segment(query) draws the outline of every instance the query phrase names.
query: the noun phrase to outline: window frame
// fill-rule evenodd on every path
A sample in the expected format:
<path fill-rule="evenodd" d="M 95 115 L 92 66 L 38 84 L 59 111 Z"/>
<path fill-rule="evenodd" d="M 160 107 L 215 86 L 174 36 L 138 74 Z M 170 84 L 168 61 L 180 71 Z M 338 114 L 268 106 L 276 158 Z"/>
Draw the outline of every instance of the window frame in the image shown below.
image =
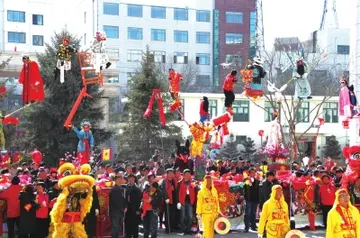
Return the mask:
<path fill-rule="evenodd" d="M 119 26 L 103 25 L 103 30 L 106 34 L 106 37 L 112 39 L 119 39 Z M 109 29 L 111 28 L 112 30 L 116 29 L 115 32 L 116 33 L 117 33 L 117 37 L 113 37 L 111 33 L 110 35 L 106 30 L 105 28 L 109 28 Z M 117 29 L 117 32 L 116 31 Z"/>
<path fill-rule="evenodd" d="M 272 120 L 272 115 L 275 110 L 271 104 L 271 102 L 269 101 L 264 101 L 264 122 L 271 122 Z"/>
<path fill-rule="evenodd" d="M 143 16 L 143 6 L 138 4 L 127 4 L 127 16 L 130 17 L 135 17 L 142 18 Z M 134 14 L 134 12 L 132 12 L 136 9 L 139 10 L 140 8 L 140 14 Z M 131 9 L 132 8 L 134 9 Z"/>
<path fill-rule="evenodd" d="M 166 29 L 153 29 L 152 27 L 151 32 L 151 41 L 159 41 L 166 42 Z M 159 35 L 154 33 L 156 32 L 156 31 L 160 31 L 163 33 L 164 39 L 162 40 L 156 39 L 152 36 Z"/>
<path fill-rule="evenodd" d="M 127 52 L 127 62 L 141 62 L 143 56 L 143 52 L 142 50 L 134 49 L 128 49 Z M 130 59 L 129 61 L 129 53 L 132 57 L 133 55 L 140 56 L 138 60 L 132 60 Z"/>
<path fill-rule="evenodd" d="M 120 8 L 120 7 L 119 3 L 111 2 L 103 2 L 103 14 L 106 15 L 115 16 L 119 16 Z M 116 9 L 114 12 L 115 6 L 116 8 Z M 113 9 L 110 11 L 108 10 Z M 114 8 L 112 8 L 113 6 Z"/>
<path fill-rule="evenodd" d="M 128 27 L 127 30 L 128 37 L 126 38 L 129 40 L 143 40 L 143 30 L 142 28 L 134 27 Z M 132 35 L 131 32 L 133 30 L 140 30 L 140 39 L 134 38 L 129 37 Z M 136 34 L 137 36 L 139 32 L 136 32 Z"/>
<path fill-rule="evenodd" d="M 182 117 L 180 113 L 177 113 L 177 118 L 176 116 L 175 121 L 184 121 L 185 115 L 185 99 L 179 99 L 179 100 L 182 104 L 181 108 L 182 114 L 183 115 Z"/>
<path fill-rule="evenodd" d="M 349 55 L 350 53 L 350 45 L 337 45 L 337 54 L 344 55 Z"/>
<path fill-rule="evenodd" d="M 238 12 L 226 11 L 225 14 L 225 22 L 229 24 L 244 24 L 244 16 L 243 12 Z M 236 22 L 235 19 L 236 19 L 235 17 L 237 16 L 241 16 L 241 22 Z M 230 21 L 230 18 L 232 18 L 232 21 Z"/>
<path fill-rule="evenodd" d="M 189 12 L 187 8 L 174 8 L 174 20 L 181 21 L 188 21 L 189 16 Z M 185 14 L 184 17 L 180 17 L 179 13 L 181 12 L 179 11 L 184 11 Z"/>
<path fill-rule="evenodd" d="M 325 123 L 337 123 L 339 122 L 338 107 L 338 103 L 334 102 L 324 102 L 323 107 L 323 111 L 324 119 Z M 331 114 L 329 120 L 327 120 L 327 112 L 330 112 Z M 335 105 L 335 107 L 331 107 L 331 105 Z"/>
<path fill-rule="evenodd" d="M 152 52 L 151 50 L 151 54 L 153 54 L 155 63 L 166 63 L 166 51 L 153 50 Z M 161 60 L 158 60 L 159 59 Z"/>
<path fill-rule="evenodd" d="M 237 57 L 239 61 L 239 65 L 241 65 L 243 61 L 243 59 L 240 54 L 226 54 L 225 57 L 225 62 L 228 63 L 233 63 L 234 60 L 235 62 L 234 56 L 236 59 Z M 233 60 L 229 61 L 228 60 L 228 56 L 231 56 L 231 58 Z"/>
<path fill-rule="evenodd" d="M 235 122 L 249 122 L 250 120 L 250 105 L 249 100 L 235 100 L 232 106 L 233 106 L 233 113 L 234 111 L 233 120 Z M 241 110 L 239 109 L 247 110 L 247 112 L 239 113 L 238 110 Z M 242 106 L 245 105 L 245 107 Z"/>
<path fill-rule="evenodd" d="M 189 39 L 189 36 L 188 31 L 178 30 L 174 30 L 174 42 L 181 43 L 188 43 Z M 186 33 L 186 41 L 178 41 L 176 35 L 178 33 Z"/>
<path fill-rule="evenodd" d="M 35 46 L 44 46 L 44 36 L 40 35 L 33 35 L 32 38 L 32 45 Z M 37 37 L 40 37 L 41 41 L 42 44 L 35 44 L 35 40 L 33 40 Z"/>
<path fill-rule="evenodd" d="M 206 32 L 200 31 L 201 32 L 196 32 L 196 43 L 199 44 L 210 44 L 210 32 Z M 206 39 L 205 41 L 201 41 L 200 39 Z"/>
<path fill-rule="evenodd" d="M 166 19 L 166 7 L 156 6 L 151 6 L 151 18 L 154 19 Z M 155 16 L 155 14 L 153 13 L 158 12 L 164 13 L 164 15 L 159 17 Z M 159 11 L 154 11 L 154 9 L 161 10 Z M 163 10 L 165 11 L 162 11 Z"/>
<path fill-rule="evenodd" d="M 24 32 L 18 32 L 8 31 L 8 36 L 7 34 L 8 39 L 8 43 L 21 43 L 26 44 L 26 33 Z M 14 34 L 14 36 L 13 38 L 18 38 L 21 39 L 19 38 L 23 39 L 22 38 L 25 40 L 23 41 L 10 41 L 10 34 Z M 23 37 L 20 37 L 20 35 L 23 36 Z M 17 37 L 15 37 L 16 34 Z"/>
<path fill-rule="evenodd" d="M 217 117 L 218 111 L 218 100 L 214 99 L 210 99 L 208 100 L 209 102 L 209 120 L 213 120 L 212 119 Z"/>
<path fill-rule="evenodd" d="M 210 54 L 208 53 L 196 53 L 196 65 L 210 65 Z M 201 63 L 202 56 L 203 57 L 205 57 L 205 61 L 206 61 L 205 63 Z"/>
<path fill-rule="evenodd" d="M 210 22 L 211 14 L 211 12 L 207 10 L 196 10 L 196 21 L 199 22 Z M 200 17 L 202 13 L 208 14 L 206 16 L 205 14 L 205 19 L 204 21 L 200 19 L 202 17 Z"/>
<path fill-rule="evenodd" d="M 40 14 L 32 14 L 32 25 L 43 26 L 44 24 L 44 16 Z M 40 24 L 38 24 L 39 20 L 38 21 L 39 17 L 41 19 Z"/>
<path fill-rule="evenodd" d="M 310 103 L 308 102 L 301 102 L 301 106 L 298 109 L 296 113 L 296 122 L 299 123 L 309 123 L 309 119 L 310 115 L 309 116 L 310 108 Z M 303 120 L 299 120 L 299 117 L 300 113 L 303 113 L 306 112 L 306 117 L 303 118 Z M 304 104 L 308 105 L 306 106 L 308 107 L 303 107 Z M 307 113 L 306 111 L 307 109 Z"/>
<path fill-rule="evenodd" d="M 173 63 L 176 64 L 188 64 L 188 52 L 174 52 L 174 58 Z M 178 57 L 182 57 L 183 58 L 182 62 L 179 62 Z M 175 59 L 176 57 L 176 61 Z"/>
<path fill-rule="evenodd" d="M 26 15 L 24 11 L 8 10 L 7 11 L 7 20 L 8 22 L 12 22 L 25 23 L 26 21 Z M 14 13 L 18 14 L 18 20 L 14 20 L 15 17 L 12 15 L 11 14 L 11 13 L 14 14 Z M 13 17 L 10 17 L 11 15 Z M 23 16 L 23 20 L 22 18 Z"/>
<path fill-rule="evenodd" d="M 244 38 L 243 34 L 239 33 L 225 33 L 225 44 L 228 45 L 238 45 L 243 44 L 243 38 Z M 238 43 L 236 40 L 238 35 L 239 37 L 240 35 L 240 40 Z M 229 38 L 229 42 L 228 40 Z"/>

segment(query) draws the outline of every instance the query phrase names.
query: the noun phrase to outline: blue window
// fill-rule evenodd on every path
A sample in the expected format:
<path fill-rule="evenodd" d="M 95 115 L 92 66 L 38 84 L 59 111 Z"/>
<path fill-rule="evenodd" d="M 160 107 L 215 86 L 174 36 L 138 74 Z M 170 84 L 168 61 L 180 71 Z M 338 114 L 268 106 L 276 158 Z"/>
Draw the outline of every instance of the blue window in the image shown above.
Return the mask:
<path fill-rule="evenodd" d="M 202 10 L 197 10 L 196 13 L 196 21 L 199 22 L 210 22 L 210 11 Z"/>
<path fill-rule="evenodd" d="M 143 38 L 142 28 L 140 28 L 128 27 L 128 39 L 133 40 L 142 40 Z"/>
<path fill-rule="evenodd" d="M 188 9 L 178 8 L 174 8 L 174 20 L 178 20 L 187 21 L 188 19 Z"/>
<path fill-rule="evenodd" d="M 231 33 L 227 33 L 225 34 L 226 36 L 226 44 L 239 44 L 243 43 L 243 34 Z"/>
<path fill-rule="evenodd" d="M 118 39 L 119 37 L 119 27 L 117 26 L 111 26 L 105 25 L 104 24 L 103 29 L 106 34 L 107 38 L 109 38 Z"/>
<path fill-rule="evenodd" d="M 187 43 L 188 41 L 188 31 L 181 31 L 175 30 L 174 33 L 174 42 L 178 42 Z"/>
<path fill-rule="evenodd" d="M 32 17 L 33 25 L 44 25 L 43 19 L 43 15 L 41 15 L 33 14 Z"/>
<path fill-rule="evenodd" d="M 36 46 L 43 46 L 44 44 L 44 37 L 41 35 L 33 35 L 33 45 Z"/>
<path fill-rule="evenodd" d="M 8 42 L 13 43 L 26 43 L 26 33 L 22 32 L 8 32 Z"/>
<path fill-rule="evenodd" d="M 25 12 L 19 11 L 14 11 L 8 10 L 7 13 L 7 20 L 11 22 L 25 22 Z"/>
<path fill-rule="evenodd" d="M 151 29 L 151 40 L 154 41 L 166 41 L 166 30 L 162 29 Z"/>
<path fill-rule="evenodd" d="M 243 24 L 243 13 L 241 12 L 226 12 L 226 23 L 232 23 L 239 24 Z"/>
<path fill-rule="evenodd" d="M 196 43 L 210 44 L 210 33 L 208 32 L 196 32 Z"/>
<path fill-rule="evenodd" d="M 349 55 L 350 51 L 350 49 L 349 45 L 338 45 L 337 48 L 337 54 Z"/>
<path fill-rule="evenodd" d="M 119 4 L 117 3 L 110 3 L 104 2 L 103 5 L 103 14 L 106 15 L 119 15 Z"/>
<path fill-rule="evenodd" d="M 143 9 L 141 5 L 128 5 L 128 16 L 135 17 L 142 17 L 143 13 Z"/>
<path fill-rule="evenodd" d="M 151 18 L 162 19 L 166 19 L 166 9 L 167 8 L 163 7 L 152 6 L 151 9 Z"/>
<path fill-rule="evenodd" d="M 210 65 L 210 54 L 202 53 L 197 53 L 196 56 L 196 64 L 199 65 Z"/>

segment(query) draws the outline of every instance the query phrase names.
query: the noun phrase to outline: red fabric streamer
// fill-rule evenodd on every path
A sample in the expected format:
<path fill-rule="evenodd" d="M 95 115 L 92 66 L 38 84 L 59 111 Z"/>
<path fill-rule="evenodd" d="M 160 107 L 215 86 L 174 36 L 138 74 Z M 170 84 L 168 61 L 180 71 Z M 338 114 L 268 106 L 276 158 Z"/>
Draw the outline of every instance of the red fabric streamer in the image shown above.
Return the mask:
<path fill-rule="evenodd" d="M 165 126 L 166 124 L 166 120 L 163 106 L 161 94 L 161 90 L 159 89 L 154 89 L 152 94 L 147 108 L 143 116 L 145 118 L 149 118 L 151 114 L 155 98 L 157 98 L 159 113 L 159 118 L 162 125 Z"/>

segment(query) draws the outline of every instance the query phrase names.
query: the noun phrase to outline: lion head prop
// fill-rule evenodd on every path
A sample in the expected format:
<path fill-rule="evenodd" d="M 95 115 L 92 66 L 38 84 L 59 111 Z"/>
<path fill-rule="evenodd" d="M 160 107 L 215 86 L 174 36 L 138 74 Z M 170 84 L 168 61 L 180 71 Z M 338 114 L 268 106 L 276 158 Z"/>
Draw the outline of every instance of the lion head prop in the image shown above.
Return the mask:
<path fill-rule="evenodd" d="M 87 237 L 84 226 L 82 223 L 87 213 L 90 211 L 93 199 L 92 197 L 94 182 L 94 180 L 91 176 L 87 175 L 91 169 L 87 163 L 77 169 L 72 163 L 64 163 L 58 170 L 58 174 L 60 175 L 59 184 L 62 189 L 61 193 L 57 199 L 51 212 L 51 219 L 54 230 L 52 237 L 57 238 L 78 237 L 85 238 Z"/>
<path fill-rule="evenodd" d="M 355 182 L 356 179 L 360 177 L 360 146 L 345 146 L 343 150 L 343 156 L 345 157 L 347 165 L 347 169 L 346 170 L 341 181 L 344 188 L 348 189 L 348 184 L 351 183 Z"/>

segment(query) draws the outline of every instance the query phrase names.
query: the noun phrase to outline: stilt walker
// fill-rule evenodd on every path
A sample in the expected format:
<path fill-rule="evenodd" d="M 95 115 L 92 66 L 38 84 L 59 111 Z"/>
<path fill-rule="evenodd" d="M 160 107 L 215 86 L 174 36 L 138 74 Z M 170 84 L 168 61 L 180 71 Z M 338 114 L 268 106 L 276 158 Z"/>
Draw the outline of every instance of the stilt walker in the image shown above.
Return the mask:
<path fill-rule="evenodd" d="M 232 70 L 226 77 L 224 81 L 223 87 L 225 98 L 225 107 L 228 112 L 232 114 L 233 114 L 232 107 L 232 105 L 235 99 L 234 89 L 234 85 L 237 81 L 236 77 L 237 73 L 237 71 L 236 70 Z"/>
<path fill-rule="evenodd" d="M 75 48 L 71 46 L 70 45 L 70 40 L 64 36 L 62 38 L 63 43 L 59 45 L 59 48 L 57 54 L 57 62 L 55 72 L 55 78 L 56 80 L 59 76 L 61 81 L 59 82 L 64 83 L 64 76 L 65 70 L 67 71 L 71 70 L 71 54 L 75 52 L 76 52 Z"/>
<path fill-rule="evenodd" d="M 180 83 L 182 79 L 183 76 L 179 73 L 174 70 L 175 69 L 170 68 L 169 71 L 168 80 L 169 78 L 169 90 L 173 99 L 174 100 L 172 105 L 170 106 L 170 110 L 173 111 L 174 111 L 180 107 L 182 105 L 180 101 L 179 102 Z"/>

